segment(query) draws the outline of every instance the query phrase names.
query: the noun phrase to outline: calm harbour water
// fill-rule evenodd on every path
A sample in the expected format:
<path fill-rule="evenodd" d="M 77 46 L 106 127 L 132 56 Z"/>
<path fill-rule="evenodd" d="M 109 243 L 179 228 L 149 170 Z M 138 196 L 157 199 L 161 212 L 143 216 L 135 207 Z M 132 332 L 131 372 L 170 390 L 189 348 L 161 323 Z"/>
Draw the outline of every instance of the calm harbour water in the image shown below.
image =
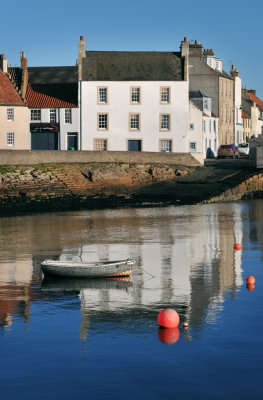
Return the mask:
<path fill-rule="evenodd" d="M 180 207 L 87 211 L 0 218 L 0 337 L 1 395 L 3 399 L 46 399 L 191 399 L 261 399 L 263 395 L 263 317 L 263 200 L 233 203 Z M 39 266 L 43 259 L 59 257 L 65 259 L 79 259 L 92 261 L 134 258 L 137 262 L 130 281 L 98 281 L 44 280 Z M 170 307 L 178 311 L 181 321 L 189 322 L 189 329 L 184 329 L 180 323 L 178 330 L 171 333 L 158 328 L 157 317 L 161 309 Z M 246 288 L 246 278 L 249 274 L 256 277 L 255 288 Z M 232 249 L 236 242 L 242 243 L 243 248 L 240 252 Z"/>

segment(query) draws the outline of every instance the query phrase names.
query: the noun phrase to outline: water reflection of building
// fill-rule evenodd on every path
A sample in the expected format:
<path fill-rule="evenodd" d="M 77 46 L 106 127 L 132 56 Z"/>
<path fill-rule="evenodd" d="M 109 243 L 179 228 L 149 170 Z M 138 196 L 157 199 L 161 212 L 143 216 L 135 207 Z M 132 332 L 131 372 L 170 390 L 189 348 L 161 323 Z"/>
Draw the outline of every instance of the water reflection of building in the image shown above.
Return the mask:
<path fill-rule="evenodd" d="M 29 319 L 30 295 L 30 287 L 32 272 L 32 260 L 26 260 L 16 262 L 15 260 L 8 262 L 2 262 L 0 265 L 0 326 L 7 329 L 12 323 L 14 314 L 17 314 L 23 318 L 26 323 Z"/>
<path fill-rule="evenodd" d="M 8 291 L 12 294 L 5 296 L 8 302 L 2 303 L 2 318 L 4 326 L 8 324 L 17 309 L 27 318 L 28 308 L 19 306 L 20 298 L 28 306 L 31 298 L 37 294 L 31 293 L 28 298 L 27 290 L 31 284 L 32 276 L 37 277 L 36 271 L 39 267 L 41 259 L 62 254 L 64 259 L 81 257 L 84 261 L 100 261 L 129 258 L 134 258 L 138 261 L 132 276 L 132 287 L 125 291 L 111 288 L 83 288 L 79 290 L 83 317 L 82 336 L 85 337 L 85 331 L 88 327 L 89 314 L 95 310 L 108 313 L 125 312 L 129 313 L 131 308 L 151 310 L 155 316 L 157 311 L 165 307 L 175 307 L 182 317 L 200 325 L 205 319 L 212 322 L 223 306 L 226 292 L 235 293 L 236 288 L 242 284 L 241 252 L 234 252 L 233 243 L 242 241 L 242 206 L 235 202 L 226 204 L 146 209 L 105 210 L 89 212 L 61 213 L 33 217 L 21 217 L 13 220 L 11 243 L 9 247 L 31 255 L 31 260 L 20 261 L 13 260 L 0 264 L 0 300 L 4 301 L 4 293 Z M 9 235 L 3 224 L 0 229 L 0 235 L 5 238 Z M 3 249 L 8 248 L 7 242 L 4 238 Z M 21 236 L 22 226 L 26 234 Z M 13 296 L 14 290 L 13 285 L 18 292 Z M 34 268 L 32 275 L 32 259 Z"/>
<path fill-rule="evenodd" d="M 125 223 L 117 219 L 109 221 L 109 225 L 103 221 L 104 241 L 108 231 L 114 233 L 109 243 L 83 245 L 81 249 L 76 252 L 76 256 L 81 254 L 83 261 L 93 260 L 101 261 L 125 258 L 137 258 L 138 265 L 133 272 L 133 287 L 131 291 L 125 294 L 125 299 L 120 291 L 106 291 L 86 289 L 81 290 L 80 297 L 82 306 L 88 316 L 88 310 L 94 307 L 99 310 L 117 311 L 124 308 L 137 307 L 151 307 L 156 309 L 167 306 L 176 307 L 184 318 L 199 324 L 205 318 L 211 322 L 222 308 L 225 293 L 229 291 L 234 292 L 242 282 L 241 256 L 242 252 L 233 251 L 234 242 L 242 242 L 242 233 L 241 206 L 235 203 L 224 205 L 215 205 L 187 207 L 166 209 L 166 213 L 156 210 L 153 217 L 147 218 L 147 211 L 144 209 L 143 218 L 137 215 L 141 211 L 135 210 L 126 211 Z M 125 244 L 128 232 L 132 236 L 134 243 Z M 71 258 L 72 254 L 70 249 L 64 249 L 65 258 Z M 93 223 L 94 229 L 100 225 L 100 220 Z M 150 280 L 148 272 L 155 276 Z M 117 232 L 121 235 L 117 238 Z"/>

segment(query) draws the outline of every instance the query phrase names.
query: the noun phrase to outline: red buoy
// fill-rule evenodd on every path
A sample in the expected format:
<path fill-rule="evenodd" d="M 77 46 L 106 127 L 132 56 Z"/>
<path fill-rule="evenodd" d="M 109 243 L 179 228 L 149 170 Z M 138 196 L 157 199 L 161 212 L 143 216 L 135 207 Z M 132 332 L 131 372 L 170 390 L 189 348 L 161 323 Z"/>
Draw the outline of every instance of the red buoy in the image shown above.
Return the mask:
<path fill-rule="evenodd" d="M 157 321 L 159 326 L 166 328 L 174 328 L 178 326 L 179 324 L 179 317 L 178 313 L 174 310 L 169 308 L 162 310 L 158 315 Z"/>
<path fill-rule="evenodd" d="M 255 283 L 248 283 L 247 282 L 246 287 L 249 291 L 253 291 L 255 288 Z"/>
<path fill-rule="evenodd" d="M 234 246 L 234 249 L 237 250 L 241 250 L 242 249 L 242 245 L 240 243 L 236 243 Z"/>
<path fill-rule="evenodd" d="M 248 276 L 246 279 L 247 284 L 255 284 L 255 277 L 253 276 Z"/>
<path fill-rule="evenodd" d="M 158 337 L 160 341 L 168 345 L 171 345 L 177 342 L 179 338 L 180 334 L 180 332 L 178 328 L 177 327 L 173 328 L 164 328 L 160 327 L 158 330 Z"/>

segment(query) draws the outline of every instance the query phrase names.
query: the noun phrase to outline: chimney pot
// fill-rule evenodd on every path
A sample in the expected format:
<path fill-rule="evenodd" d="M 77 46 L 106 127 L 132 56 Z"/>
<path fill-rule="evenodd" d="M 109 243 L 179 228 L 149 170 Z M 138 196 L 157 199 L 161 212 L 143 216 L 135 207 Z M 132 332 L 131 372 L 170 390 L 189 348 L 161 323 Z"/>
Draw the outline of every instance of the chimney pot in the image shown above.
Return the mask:
<path fill-rule="evenodd" d="M 80 40 L 83 40 L 85 38 L 82 36 L 80 36 Z"/>
<path fill-rule="evenodd" d="M 197 40 L 195 40 L 195 44 L 198 44 Z"/>
<path fill-rule="evenodd" d="M 184 42 L 187 42 L 187 37 L 184 37 Z"/>
<path fill-rule="evenodd" d="M 233 64 L 232 66 L 232 70 L 234 70 L 235 69 Z"/>

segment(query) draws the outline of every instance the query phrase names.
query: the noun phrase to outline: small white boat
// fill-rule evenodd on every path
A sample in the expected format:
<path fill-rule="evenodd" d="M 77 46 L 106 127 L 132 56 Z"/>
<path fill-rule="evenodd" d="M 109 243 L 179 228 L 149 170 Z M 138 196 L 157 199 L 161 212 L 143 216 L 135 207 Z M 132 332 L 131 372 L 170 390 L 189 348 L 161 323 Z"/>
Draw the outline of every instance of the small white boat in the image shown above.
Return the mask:
<path fill-rule="evenodd" d="M 41 267 L 42 271 L 45 275 L 51 275 L 59 277 L 70 278 L 89 278 L 110 277 L 129 276 L 132 270 L 132 266 L 136 264 L 135 260 L 128 259 L 124 260 L 101 262 L 82 262 L 62 261 L 46 260 L 41 263 Z"/>

